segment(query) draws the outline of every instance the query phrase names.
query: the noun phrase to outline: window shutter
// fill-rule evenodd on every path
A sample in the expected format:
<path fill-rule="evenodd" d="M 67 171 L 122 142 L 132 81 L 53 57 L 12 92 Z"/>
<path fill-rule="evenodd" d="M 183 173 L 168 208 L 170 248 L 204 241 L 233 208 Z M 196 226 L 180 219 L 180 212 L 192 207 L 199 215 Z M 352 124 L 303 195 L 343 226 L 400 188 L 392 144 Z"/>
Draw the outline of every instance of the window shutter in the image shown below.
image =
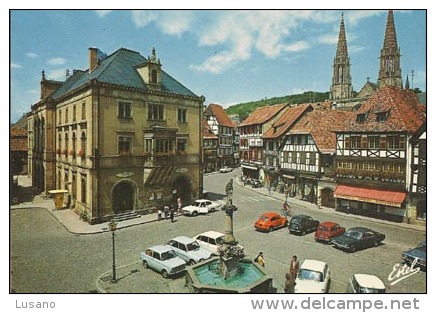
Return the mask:
<path fill-rule="evenodd" d="M 367 149 L 368 145 L 367 147 L 367 138 L 368 140 L 367 136 L 362 136 L 361 139 L 361 148 L 363 149 Z"/>
<path fill-rule="evenodd" d="M 400 150 L 405 150 L 405 136 L 400 136 L 399 139 L 399 146 Z"/>
<path fill-rule="evenodd" d="M 345 138 L 345 149 L 350 149 L 351 144 L 350 143 L 350 137 L 348 136 L 346 137 Z"/>

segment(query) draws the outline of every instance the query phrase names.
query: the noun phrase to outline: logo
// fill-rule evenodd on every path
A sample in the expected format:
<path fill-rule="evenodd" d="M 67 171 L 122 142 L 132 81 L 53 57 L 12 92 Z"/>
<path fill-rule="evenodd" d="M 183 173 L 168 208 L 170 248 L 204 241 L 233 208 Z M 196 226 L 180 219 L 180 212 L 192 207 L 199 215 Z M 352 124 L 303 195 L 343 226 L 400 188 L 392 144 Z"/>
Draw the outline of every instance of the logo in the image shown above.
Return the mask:
<path fill-rule="evenodd" d="M 417 267 L 415 268 L 416 262 L 417 264 L 417 260 L 416 257 L 410 266 L 406 264 L 402 264 L 398 263 L 393 266 L 393 270 L 391 272 L 388 277 L 388 281 L 389 281 L 391 286 L 392 286 L 405 279 L 419 272 L 421 268 Z"/>

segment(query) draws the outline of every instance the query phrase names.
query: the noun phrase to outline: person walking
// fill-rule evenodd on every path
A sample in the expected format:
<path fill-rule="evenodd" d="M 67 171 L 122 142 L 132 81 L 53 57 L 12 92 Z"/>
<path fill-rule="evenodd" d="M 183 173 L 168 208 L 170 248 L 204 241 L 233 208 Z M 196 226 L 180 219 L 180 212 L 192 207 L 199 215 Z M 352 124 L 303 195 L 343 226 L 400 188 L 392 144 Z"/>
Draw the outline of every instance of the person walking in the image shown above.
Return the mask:
<path fill-rule="evenodd" d="M 166 205 L 164 207 L 164 213 L 165 219 L 168 219 L 169 213 L 169 207 L 170 206 Z"/>
<path fill-rule="evenodd" d="M 290 273 L 291 279 L 294 283 L 298 274 L 299 268 L 299 262 L 296 255 L 293 255 L 292 259 L 290 263 Z"/>
<path fill-rule="evenodd" d="M 256 262 L 263 267 L 265 267 L 265 260 L 263 256 L 263 252 L 261 251 L 256 258 L 257 261 Z"/>
<path fill-rule="evenodd" d="M 173 206 L 170 211 L 170 215 L 171 223 L 175 222 L 174 221 L 174 215 L 175 211 L 174 213 L 175 210 Z"/>
<path fill-rule="evenodd" d="M 290 273 L 286 273 L 285 275 L 285 279 L 284 292 L 287 293 L 294 293 L 295 281 L 294 282 L 291 278 L 291 274 Z"/>

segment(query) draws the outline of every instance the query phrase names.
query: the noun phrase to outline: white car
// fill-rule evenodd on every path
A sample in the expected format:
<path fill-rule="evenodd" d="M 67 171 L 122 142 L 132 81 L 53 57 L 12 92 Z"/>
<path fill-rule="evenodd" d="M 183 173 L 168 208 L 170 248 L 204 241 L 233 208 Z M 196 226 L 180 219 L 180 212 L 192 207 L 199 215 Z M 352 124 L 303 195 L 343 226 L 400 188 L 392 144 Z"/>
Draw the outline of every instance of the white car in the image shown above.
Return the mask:
<path fill-rule="evenodd" d="M 200 200 L 196 200 L 190 205 L 186 206 L 182 208 L 182 211 L 184 215 L 192 216 L 196 216 L 199 214 L 206 214 L 220 209 L 222 205 L 213 201 L 205 199 L 198 199 Z"/>
<path fill-rule="evenodd" d="M 327 293 L 329 287 L 330 281 L 330 271 L 328 266 L 326 262 L 315 260 L 306 259 L 300 267 L 298 275 L 295 281 L 295 293 Z"/>
<path fill-rule="evenodd" d="M 140 252 L 140 259 L 142 263 L 145 268 L 151 268 L 160 273 L 164 278 L 181 273 L 185 271 L 186 263 L 184 260 L 178 257 L 173 249 L 164 245 L 157 245 L 149 248 L 144 252 Z"/>
<path fill-rule="evenodd" d="M 219 169 L 220 174 L 221 173 L 227 173 L 232 171 L 233 169 L 231 167 L 225 166 Z"/>
<path fill-rule="evenodd" d="M 192 238 L 185 236 L 179 236 L 170 240 L 167 244 L 167 246 L 173 249 L 177 256 L 184 260 L 187 264 L 192 265 L 198 262 L 208 259 L 212 257 L 212 253 L 209 251 L 201 247 L 197 241 Z"/>
<path fill-rule="evenodd" d="M 204 248 L 216 255 L 219 255 L 218 248 L 223 242 L 225 234 L 215 231 L 208 231 L 200 234 L 194 237 L 195 240 Z M 240 248 L 243 253 L 243 247 L 239 245 L 238 245 Z"/>
<path fill-rule="evenodd" d="M 366 274 L 354 274 L 350 279 L 349 283 L 347 287 L 347 292 L 350 293 L 386 293 L 386 288 L 382 280 L 378 277 L 374 275 Z"/>

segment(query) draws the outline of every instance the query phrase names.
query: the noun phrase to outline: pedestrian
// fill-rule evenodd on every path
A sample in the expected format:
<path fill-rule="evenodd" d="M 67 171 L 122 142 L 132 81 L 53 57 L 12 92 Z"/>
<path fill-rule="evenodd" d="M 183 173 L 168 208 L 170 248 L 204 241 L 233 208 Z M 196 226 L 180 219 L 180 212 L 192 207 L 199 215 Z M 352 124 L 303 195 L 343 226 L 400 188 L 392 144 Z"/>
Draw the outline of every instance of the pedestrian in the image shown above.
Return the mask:
<path fill-rule="evenodd" d="M 159 222 L 162 218 L 162 212 L 159 208 L 157 212 L 158 218 Z"/>
<path fill-rule="evenodd" d="M 177 203 L 178 211 L 181 212 L 182 206 L 182 201 L 181 197 L 178 197 L 177 199 Z"/>
<path fill-rule="evenodd" d="M 164 206 L 164 211 L 165 219 L 168 219 L 169 211 L 169 206 L 167 205 Z"/>
<path fill-rule="evenodd" d="M 261 251 L 255 259 L 254 261 L 256 262 L 263 267 L 265 267 L 265 260 L 263 256 L 263 252 Z"/>
<path fill-rule="evenodd" d="M 175 222 L 174 221 L 174 212 L 175 210 L 173 206 L 170 211 L 170 215 L 171 223 Z"/>
<path fill-rule="evenodd" d="M 299 262 L 296 255 L 293 255 L 292 259 L 290 263 L 290 273 L 291 279 L 294 283 L 298 274 L 299 268 Z"/>
<path fill-rule="evenodd" d="M 284 292 L 287 293 L 294 293 L 295 286 L 295 282 L 296 281 L 292 280 L 290 273 L 286 273 L 285 275 L 285 279 Z"/>

